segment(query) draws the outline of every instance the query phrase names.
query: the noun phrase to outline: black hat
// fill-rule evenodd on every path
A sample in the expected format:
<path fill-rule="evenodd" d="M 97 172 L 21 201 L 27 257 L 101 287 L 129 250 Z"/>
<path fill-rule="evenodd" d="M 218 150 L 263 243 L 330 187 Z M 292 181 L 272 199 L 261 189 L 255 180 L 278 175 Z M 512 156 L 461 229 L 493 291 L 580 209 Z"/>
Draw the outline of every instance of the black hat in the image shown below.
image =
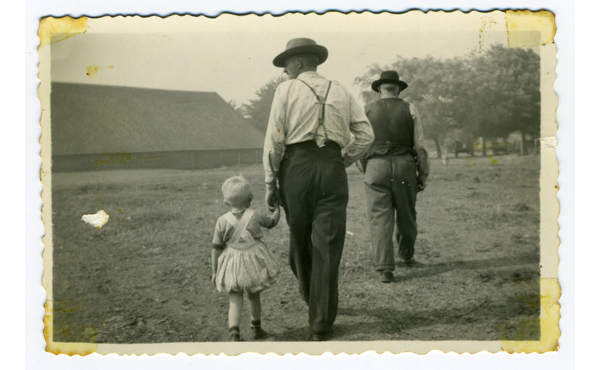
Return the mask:
<path fill-rule="evenodd" d="M 372 89 L 377 92 L 380 92 L 379 88 L 381 84 L 388 83 L 396 84 L 400 87 L 400 91 L 402 91 L 408 87 L 408 84 L 405 82 L 400 80 L 397 71 L 383 71 L 380 76 L 380 79 L 373 82 L 372 85 Z"/>
<path fill-rule="evenodd" d="M 276 67 L 285 67 L 285 62 L 288 57 L 292 55 L 298 54 L 302 54 L 307 53 L 316 55 L 319 61 L 319 65 L 326 61 L 328 54 L 328 50 L 323 46 L 319 45 L 318 46 L 314 40 L 306 38 L 296 38 L 289 41 L 286 46 L 286 50 L 278 55 L 274 58 L 273 63 Z"/>

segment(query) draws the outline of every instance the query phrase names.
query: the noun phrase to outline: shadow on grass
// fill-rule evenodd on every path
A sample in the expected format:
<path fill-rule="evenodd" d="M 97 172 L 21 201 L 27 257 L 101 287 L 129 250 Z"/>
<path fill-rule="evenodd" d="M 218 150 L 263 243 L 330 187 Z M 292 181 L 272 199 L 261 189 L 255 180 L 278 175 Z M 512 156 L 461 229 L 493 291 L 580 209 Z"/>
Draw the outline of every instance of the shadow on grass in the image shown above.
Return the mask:
<path fill-rule="evenodd" d="M 369 309 L 341 308 L 338 315 L 354 316 L 356 323 L 352 324 L 336 325 L 333 340 L 337 337 L 341 340 L 517 340 L 521 341 L 530 340 L 536 341 L 540 339 L 540 322 L 536 315 L 539 311 L 539 306 L 531 309 L 527 318 L 523 319 L 524 311 L 517 312 L 508 308 L 505 304 L 496 304 L 487 301 L 470 309 L 463 309 L 407 310 L 401 310 L 390 308 L 375 308 Z M 457 324 L 471 329 L 459 332 L 451 330 L 436 331 L 432 327 L 429 331 L 423 329 L 434 326 L 438 328 Z"/>
<path fill-rule="evenodd" d="M 353 308 L 341 307 L 337 316 L 351 316 L 353 323 L 335 324 L 331 341 L 425 340 L 509 340 L 514 341 L 539 340 L 541 335 L 539 318 L 534 317 L 539 310 L 539 306 L 531 309 L 527 318 L 523 319 L 524 311 L 516 312 L 501 304 L 494 304 L 487 301 L 470 309 L 400 310 L 392 308 Z M 310 332 L 308 326 L 273 334 L 273 341 L 308 341 L 310 337 Z M 458 325 L 471 328 L 460 333 L 450 330 L 422 330 L 430 327 L 439 327 Z"/>
<path fill-rule="evenodd" d="M 439 275 L 454 270 L 484 270 L 527 265 L 535 265 L 531 275 L 513 271 L 505 271 L 499 275 L 502 279 L 517 283 L 522 280 L 529 281 L 527 292 L 501 303 L 484 300 L 468 308 L 445 309 L 440 302 L 440 309 L 430 310 L 424 309 L 400 310 L 393 307 L 377 308 L 360 308 L 340 306 L 338 316 L 350 316 L 353 323 L 335 324 L 331 341 L 370 341 L 395 340 L 540 340 L 540 325 L 538 316 L 540 311 L 539 288 L 536 283 L 539 260 L 538 254 L 523 254 L 512 257 L 496 258 L 431 264 L 419 263 L 413 267 L 402 267 L 396 271 L 407 275 L 395 277 L 395 283 Z M 310 332 L 307 326 L 273 334 L 275 341 L 309 341 Z M 458 325 L 470 329 L 457 331 L 438 330 L 443 327 L 454 327 Z"/>
<path fill-rule="evenodd" d="M 394 277 L 394 282 L 401 282 L 419 278 L 428 277 L 445 273 L 453 270 L 480 269 L 486 269 L 522 265 L 539 264 L 539 255 L 535 254 L 525 254 L 513 257 L 494 258 L 478 260 L 460 261 L 454 261 L 445 263 L 429 264 L 418 262 L 412 267 L 407 267 L 403 264 L 399 264 L 400 269 L 395 271 L 407 273 L 406 275 Z"/>

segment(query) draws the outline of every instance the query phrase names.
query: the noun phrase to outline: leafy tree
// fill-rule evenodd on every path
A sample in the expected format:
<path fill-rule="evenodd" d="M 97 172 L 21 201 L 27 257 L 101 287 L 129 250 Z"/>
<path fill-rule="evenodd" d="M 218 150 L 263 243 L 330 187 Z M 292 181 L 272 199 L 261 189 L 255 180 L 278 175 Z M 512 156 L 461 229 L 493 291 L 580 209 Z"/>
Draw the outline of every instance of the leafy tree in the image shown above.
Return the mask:
<path fill-rule="evenodd" d="M 420 112 L 425 136 L 435 143 L 439 158 L 442 154 L 442 147 L 446 137 L 462 137 L 469 140 L 479 137 L 483 138 L 484 150 L 486 140 L 497 138 L 506 138 L 512 132 L 519 130 L 524 143 L 526 134 L 539 135 L 540 125 L 540 58 L 532 49 L 509 49 L 499 45 L 495 45 L 482 54 L 473 53 L 461 58 L 442 60 L 430 57 L 409 59 L 398 57 L 391 65 L 382 67 L 377 64 L 368 67 L 366 73 L 356 78 L 354 82 L 362 88 L 361 96 L 367 103 L 378 98 L 378 94 L 372 91 L 370 87 L 372 81 L 378 78 L 381 71 L 392 69 L 398 71 L 402 79 L 408 83 L 409 87 L 401 93 L 401 97 L 414 104 Z"/>
<path fill-rule="evenodd" d="M 504 103 L 509 111 L 507 115 L 507 124 L 511 129 L 520 131 L 523 145 L 527 134 L 539 137 L 540 133 L 541 106 L 540 79 L 540 57 L 531 49 L 508 49 L 496 45 L 486 56 L 491 67 L 502 71 L 503 76 L 502 80 L 504 95 Z"/>
<path fill-rule="evenodd" d="M 470 55 L 466 63 L 472 77 L 469 90 L 464 91 L 464 100 L 471 108 L 462 112 L 465 123 L 465 127 L 478 136 L 484 138 L 506 138 L 512 132 L 517 130 L 521 132 L 523 143 L 527 133 L 538 136 L 540 128 L 540 58 L 533 50 L 515 49 L 509 49 L 495 44 L 491 49 L 481 56 L 474 54 Z"/>
<path fill-rule="evenodd" d="M 250 100 L 241 106 L 241 110 L 244 116 L 251 120 L 252 124 L 257 128 L 263 132 L 266 132 L 271 106 L 276 89 L 280 84 L 289 79 L 284 75 L 280 75 L 273 78 L 268 82 L 256 91 L 256 98 Z"/>

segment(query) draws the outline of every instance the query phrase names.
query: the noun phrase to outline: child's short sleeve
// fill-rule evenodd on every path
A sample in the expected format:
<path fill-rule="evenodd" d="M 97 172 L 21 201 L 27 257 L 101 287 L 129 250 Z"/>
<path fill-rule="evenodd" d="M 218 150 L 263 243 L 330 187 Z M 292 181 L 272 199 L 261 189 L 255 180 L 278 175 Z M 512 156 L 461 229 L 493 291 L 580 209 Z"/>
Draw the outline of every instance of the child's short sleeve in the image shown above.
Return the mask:
<path fill-rule="evenodd" d="M 224 237 L 226 232 L 225 225 L 222 218 L 219 218 L 216 223 L 215 230 L 212 242 L 213 246 L 221 246 L 223 249 L 225 246 Z"/>

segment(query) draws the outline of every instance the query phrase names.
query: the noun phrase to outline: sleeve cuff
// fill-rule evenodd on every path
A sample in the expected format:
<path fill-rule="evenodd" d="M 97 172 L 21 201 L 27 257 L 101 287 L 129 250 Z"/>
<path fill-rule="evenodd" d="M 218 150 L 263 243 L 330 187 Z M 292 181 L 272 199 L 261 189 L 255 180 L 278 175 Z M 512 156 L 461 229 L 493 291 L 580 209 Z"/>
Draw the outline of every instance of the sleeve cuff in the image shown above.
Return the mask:
<path fill-rule="evenodd" d="M 277 172 L 267 171 L 265 171 L 265 182 L 268 183 L 275 183 L 277 179 Z"/>

